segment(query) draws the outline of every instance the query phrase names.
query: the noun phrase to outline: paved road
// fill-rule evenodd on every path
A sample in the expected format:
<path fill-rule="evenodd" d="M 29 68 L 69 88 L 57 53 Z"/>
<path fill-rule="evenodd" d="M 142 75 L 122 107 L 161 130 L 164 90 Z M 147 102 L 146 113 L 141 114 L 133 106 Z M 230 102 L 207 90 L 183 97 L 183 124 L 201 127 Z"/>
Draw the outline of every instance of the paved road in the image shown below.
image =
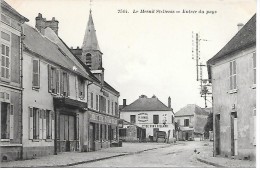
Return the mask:
<path fill-rule="evenodd" d="M 120 157 L 113 158 L 105 160 L 73 166 L 74 167 L 129 167 L 203 167 L 212 168 L 213 166 L 200 162 L 195 158 L 196 154 L 195 155 L 194 150 L 202 151 L 206 147 L 210 146 L 204 146 L 205 142 L 188 142 L 182 142 L 175 145 L 169 145 L 169 147 L 154 149 L 156 150 L 150 150 L 136 154 L 132 154 Z"/>

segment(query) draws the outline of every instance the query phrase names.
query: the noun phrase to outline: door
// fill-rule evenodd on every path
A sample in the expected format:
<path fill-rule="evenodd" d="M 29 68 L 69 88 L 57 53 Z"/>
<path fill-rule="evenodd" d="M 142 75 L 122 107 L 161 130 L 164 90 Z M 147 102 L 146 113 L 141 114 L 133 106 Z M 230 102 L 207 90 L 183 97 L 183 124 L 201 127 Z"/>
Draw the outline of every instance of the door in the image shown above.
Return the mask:
<path fill-rule="evenodd" d="M 231 115 L 231 156 L 233 156 L 237 155 L 237 114 L 236 112 L 232 112 Z"/>
<path fill-rule="evenodd" d="M 153 139 L 154 141 L 158 139 L 157 138 L 156 132 L 159 131 L 159 128 L 153 128 Z"/>
<path fill-rule="evenodd" d="M 185 140 L 189 140 L 189 133 L 187 132 L 185 132 Z"/>
<path fill-rule="evenodd" d="M 220 114 L 218 114 L 217 116 L 216 114 L 215 121 L 215 139 L 216 137 L 215 141 L 216 153 L 216 155 L 220 155 Z"/>
<path fill-rule="evenodd" d="M 60 151 L 75 151 L 76 149 L 76 136 L 77 132 L 76 127 L 76 116 L 60 114 L 60 147 Z"/>
<path fill-rule="evenodd" d="M 90 149 L 89 147 L 90 151 L 94 151 L 95 150 L 94 145 L 95 147 L 94 142 L 95 139 L 94 134 L 95 134 L 94 129 L 95 131 L 93 123 L 90 123 L 89 130 L 89 143 Z"/>

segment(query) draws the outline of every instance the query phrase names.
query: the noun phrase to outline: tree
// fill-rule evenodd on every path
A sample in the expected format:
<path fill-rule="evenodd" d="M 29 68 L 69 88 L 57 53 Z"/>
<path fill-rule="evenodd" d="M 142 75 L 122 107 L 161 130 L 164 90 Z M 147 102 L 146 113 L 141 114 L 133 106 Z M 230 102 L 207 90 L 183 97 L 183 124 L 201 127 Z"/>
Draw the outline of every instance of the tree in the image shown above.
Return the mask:
<path fill-rule="evenodd" d="M 209 131 L 213 131 L 213 113 L 212 112 L 208 115 L 207 120 L 207 122 L 204 128 L 205 133 L 205 137 L 209 137 Z"/>

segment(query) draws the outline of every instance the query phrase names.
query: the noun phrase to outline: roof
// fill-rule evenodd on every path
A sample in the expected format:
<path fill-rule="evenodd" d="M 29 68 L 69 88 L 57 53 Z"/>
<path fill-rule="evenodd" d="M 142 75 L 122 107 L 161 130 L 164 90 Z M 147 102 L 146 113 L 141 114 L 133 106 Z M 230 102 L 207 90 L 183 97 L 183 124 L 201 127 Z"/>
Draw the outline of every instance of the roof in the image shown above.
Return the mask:
<path fill-rule="evenodd" d="M 216 60 L 220 60 L 220 59 L 229 57 L 228 54 L 241 50 L 256 44 L 256 13 L 237 33 L 219 52 L 213 57 L 209 60 L 208 59 L 207 64 L 213 64 Z"/>
<path fill-rule="evenodd" d="M 203 109 L 195 104 L 188 104 L 188 105 L 182 108 L 178 111 L 175 113 L 175 117 L 186 116 L 194 116 L 195 114 L 200 115 L 208 115 L 208 112 L 207 112 Z"/>
<path fill-rule="evenodd" d="M 157 98 L 155 97 L 149 98 L 142 96 L 139 97 L 139 98 L 132 103 L 128 105 L 122 109 L 122 112 L 127 111 L 172 111 L 172 108 L 169 108 L 164 104 Z"/>
<path fill-rule="evenodd" d="M 73 70 L 74 65 L 75 67 L 75 62 L 70 58 L 66 56 L 67 52 L 66 53 L 57 45 L 52 41 L 44 36 L 40 33 L 34 28 L 26 24 L 23 24 L 24 31 L 25 37 L 24 42 L 25 48 L 31 52 L 35 53 L 39 55 L 47 60 L 59 65 L 64 68 L 68 69 L 72 72 L 79 74 L 83 76 L 86 76 L 86 71 L 83 70 L 79 67 L 77 67 L 77 71 Z"/>
<path fill-rule="evenodd" d="M 82 50 L 96 50 L 100 51 L 100 50 L 96 34 L 96 30 L 95 29 L 93 20 L 91 11 L 90 11 L 88 23 L 85 33 L 84 39 L 83 41 Z"/>
<path fill-rule="evenodd" d="M 5 8 L 6 9 L 12 13 L 13 14 L 17 16 L 23 20 L 27 22 L 30 20 L 28 19 L 22 15 L 13 8 L 7 3 L 3 0 L 1 0 L 1 7 Z"/>

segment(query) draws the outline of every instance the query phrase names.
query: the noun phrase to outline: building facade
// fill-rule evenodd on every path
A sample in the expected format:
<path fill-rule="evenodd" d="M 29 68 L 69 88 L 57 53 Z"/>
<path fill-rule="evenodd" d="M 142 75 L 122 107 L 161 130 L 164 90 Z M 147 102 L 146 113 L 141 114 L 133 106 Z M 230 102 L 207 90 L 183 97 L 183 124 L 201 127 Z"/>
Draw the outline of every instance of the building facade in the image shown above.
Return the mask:
<path fill-rule="evenodd" d="M 1 161 L 17 160 L 22 158 L 22 154 L 22 122 L 22 97 L 23 93 L 22 84 L 22 53 L 21 49 L 23 34 L 21 24 L 28 21 L 28 19 L 21 15 L 8 4 L 4 1 L 1 0 L 1 6 L 0 29 L 1 35 L 0 39 L 1 44 L 0 53 L 1 54 L 0 61 L 0 111 L 1 115 L 0 119 L 1 123 L 1 138 L 0 145 Z"/>
<path fill-rule="evenodd" d="M 185 106 L 175 113 L 175 122 L 176 122 L 178 126 L 178 130 L 176 132 L 176 136 L 177 140 L 201 140 L 203 139 L 204 129 L 205 124 L 206 126 L 207 121 L 208 113 L 204 110 L 198 106 L 194 104 L 190 104 L 186 106 Z"/>
<path fill-rule="evenodd" d="M 147 96 L 143 95 L 141 95 L 137 100 L 130 104 L 122 108 L 120 112 L 120 118 L 125 120 L 138 126 L 146 129 L 146 139 L 149 140 L 156 140 L 156 132 L 158 131 L 162 131 L 166 132 L 167 135 L 169 135 L 169 139 L 172 143 L 173 140 L 174 142 L 175 134 L 174 113 L 171 107 L 171 100 L 169 96 L 168 103 L 168 107 L 161 102 L 155 95 L 151 98 L 147 98 Z"/>
<path fill-rule="evenodd" d="M 214 141 L 214 154 L 231 157 L 236 157 L 242 159 L 255 159 L 256 139 L 256 133 L 255 129 L 256 119 L 256 15 L 254 15 L 238 32 L 216 55 L 207 62 L 209 75 L 212 82 L 213 102 Z"/>
<path fill-rule="evenodd" d="M 93 151 L 112 146 L 119 141 L 118 132 L 118 98 L 120 94 L 104 80 L 104 69 L 102 66 L 102 53 L 90 47 L 88 53 L 98 57 L 89 59 L 98 67 L 90 67 L 83 61 L 81 56 L 76 55 L 68 47 L 58 35 L 59 27 L 59 23 L 54 17 L 50 20 L 46 20 L 40 13 L 36 18 L 36 23 L 35 28 L 22 23 L 29 20 L 22 16 L 6 3 L 1 1 L 1 61 L 5 60 L 1 66 L 0 90 L 1 128 L 1 161 L 21 159 L 30 159 L 41 156 L 56 154 L 59 152 L 83 151 Z M 94 31 L 88 34 L 90 28 L 94 30 L 94 26 L 91 13 L 90 14 L 90 20 L 86 30 L 86 34 L 83 45 L 87 43 L 86 47 L 92 46 L 93 35 Z"/>

